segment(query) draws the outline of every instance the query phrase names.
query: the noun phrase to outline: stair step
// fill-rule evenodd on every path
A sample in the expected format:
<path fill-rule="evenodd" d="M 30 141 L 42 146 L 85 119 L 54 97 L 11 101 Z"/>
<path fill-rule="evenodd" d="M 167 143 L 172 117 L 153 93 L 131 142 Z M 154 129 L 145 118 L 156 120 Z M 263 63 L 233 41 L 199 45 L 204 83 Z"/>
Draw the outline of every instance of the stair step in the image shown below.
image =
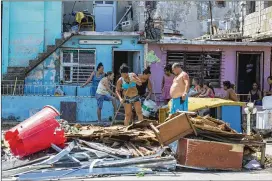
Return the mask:
<path fill-rule="evenodd" d="M 38 64 L 39 60 L 30 60 L 29 62 L 29 66 L 32 67 L 37 64 Z"/>
<path fill-rule="evenodd" d="M 56 39 L 55 41 L 55 45 L 58 46 L 62 44 L 64 40 L 62 39 Z"/>
<path fill-rule="evenodd" d="M 24 80 L 25 79 L 25 75 L 19 75 L 21 76 L 17 75 L 6 75 L 2 77 L 2 80 L 6 81 L 6 80 L 10 81 L 8 80 L 15 81 L 16 79 L 17 76 L 17 81 L 20 80 Z"/>
<path fill-rule="evenodd" d="M 26 68 L 27 67 L 8 67 L 8 71 L 6 72 L 11 73 L 24 72 Z"/>
<path fill-rule="evenodd" d="M 48 54 L 49 52 L 53 52 L 56 48 L 56 46 L 54 45 L 49 45 L 48 44 L 47 49 Z"/>
<path fill-rule="evenodd" d="M 15 80 L 2 80 L 1 83 L 1 85 L 14 85 L 15 83 Z M 15 84 L 19 85 L 24 85 L 24 80 L 17 80 L 17 83 Z"/>
<path fill-rule="evenodd" d="M 38 55 L 38 59 L 43 59 L 46 55 L 47 57 L 47 53 L 39 53 Z"/>

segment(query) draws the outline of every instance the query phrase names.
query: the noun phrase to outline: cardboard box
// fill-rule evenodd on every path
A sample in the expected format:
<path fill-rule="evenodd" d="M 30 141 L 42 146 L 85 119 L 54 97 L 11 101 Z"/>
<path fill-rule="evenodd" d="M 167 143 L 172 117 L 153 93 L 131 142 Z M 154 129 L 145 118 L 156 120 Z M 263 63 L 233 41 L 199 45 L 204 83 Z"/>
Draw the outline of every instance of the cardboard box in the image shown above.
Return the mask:
<path fill-rule="evenodd" d="M 181 138 L 179 141 L 177 153 L 177 159 L 179 164 L 191 167 L 224 170 L 240 170 L 242 167 L 244 145 L 238 144 L 232 144 L 210 141 L 199 140 L 191 139 L 187 139 Z"/>

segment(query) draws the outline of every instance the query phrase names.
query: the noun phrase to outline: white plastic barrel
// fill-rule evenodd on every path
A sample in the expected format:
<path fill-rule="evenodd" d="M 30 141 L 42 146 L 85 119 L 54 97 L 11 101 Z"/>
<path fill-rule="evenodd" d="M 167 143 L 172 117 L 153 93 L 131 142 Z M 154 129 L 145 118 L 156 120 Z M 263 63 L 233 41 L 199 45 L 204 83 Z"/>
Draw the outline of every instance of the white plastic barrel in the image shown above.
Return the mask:
<path fill-rule="evenodd" d="M 272 109 L 272 96 L 265 96 L 262 101 L 263 105 L 263 109 Z"/>

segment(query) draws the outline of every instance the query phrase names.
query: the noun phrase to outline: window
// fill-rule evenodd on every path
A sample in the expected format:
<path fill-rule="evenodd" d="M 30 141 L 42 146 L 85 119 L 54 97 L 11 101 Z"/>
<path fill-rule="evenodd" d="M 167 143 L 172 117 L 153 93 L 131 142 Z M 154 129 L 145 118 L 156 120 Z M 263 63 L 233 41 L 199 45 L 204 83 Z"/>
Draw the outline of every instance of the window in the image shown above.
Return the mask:
<path fill-rule="evenodd" d="M 147 1 L 146 0 L 145 5 L 146 8 L 155 9 L 156 7 L 157 2 L 155 1 Z"/>
<path fill-rule="evenodd" d="M 113 1 L 105 1 L 105 4 L 113 4 Z"/>
<path fill-rule="evenodd" d="M 272 5 L 272 1 L 266 1 L 266 8 L 271 7 Z"/>
<path fill-rule="evenodd" d="M 217 7 L 221 8 L 224 7 L 225 7 L 225 1 L 216 1 Z"/>
<path fill-rule="evenodd" d="M 61 75 L 61 79 L 66 83 L 82 84 L 83 83 L 88 79 L 92 71 L 94 71 L 95 65 L 95 50 L 83 49 L 78 50 L 72 49 L 74 50 L 63 50 L 62 53 L 62 58 Z"/>
<path fill-rule="evenodd" d="M 95 4 L 103 4 L 103 1 L 95 1 Z"/>
<path fill-rule="evenodd" d="M 167 54 L 167 62 L 172 64 L 175 63 L 180 63 L 182 67 L 189 75 L 191 79 L 195 77 L 196 77 L 203 81 L 207 81 L 212 82 L 215 87 L 220 87 L 221 80 L 220 82 L 221 73 L 220 75 L 221 69 L 221 52 L 196 52 L 172 51 L 168 51 Z"/>
<path fill-rule="evenodd" d="M 248 3 L 248 13 L 251 14 L 249 13 L 254 13 L 256 10 L 256 2 L 254 1 L 250 1 L 246 3 Z"/>

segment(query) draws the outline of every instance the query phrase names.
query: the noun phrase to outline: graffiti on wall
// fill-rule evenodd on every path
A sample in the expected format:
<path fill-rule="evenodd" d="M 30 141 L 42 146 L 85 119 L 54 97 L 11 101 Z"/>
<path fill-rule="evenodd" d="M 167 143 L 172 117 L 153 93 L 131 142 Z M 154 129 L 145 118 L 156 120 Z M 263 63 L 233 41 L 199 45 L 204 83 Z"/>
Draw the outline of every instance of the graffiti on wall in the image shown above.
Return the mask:
<path fill-rule="evenodd" d="M 154 51 L 152 50 L 147 53 L 146 60 L 144 60 L 150 64 L 160 62 L 160 59 L 156 56 Z"/>

